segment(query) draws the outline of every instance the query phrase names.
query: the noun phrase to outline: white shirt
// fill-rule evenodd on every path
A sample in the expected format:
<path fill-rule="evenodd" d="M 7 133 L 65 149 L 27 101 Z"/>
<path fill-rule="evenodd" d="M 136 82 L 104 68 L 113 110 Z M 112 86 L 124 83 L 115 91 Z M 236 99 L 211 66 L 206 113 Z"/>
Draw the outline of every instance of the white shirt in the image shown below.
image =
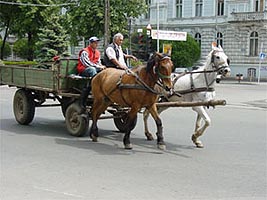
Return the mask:
<path fill-rule="evenodd" d="M 118 61 L 123 65 L 127 66 L 125 62 L 124 55 L 124 54 L 120 45 L 119 47 L 116 43 L 115 45 L 118 50 L 119 54 L 119 56 Z M 113 59 L 117 59 L 116 56 L 115 50 L 111 47 L 108 47 L 106 50 L 106 54 L 110 60 Z"/>

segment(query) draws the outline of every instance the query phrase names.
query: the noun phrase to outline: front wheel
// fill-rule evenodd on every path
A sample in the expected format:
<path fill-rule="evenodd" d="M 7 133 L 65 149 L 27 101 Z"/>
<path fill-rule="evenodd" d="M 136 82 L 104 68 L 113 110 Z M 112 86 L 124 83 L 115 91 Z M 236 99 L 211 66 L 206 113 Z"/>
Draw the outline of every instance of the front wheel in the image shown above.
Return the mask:
<path fill-rule="evenodd" d="M 89 121 L 88 117 L 84 116 L 81 115 L 81 110 L 82 110 L 78 102 L 74 102 L 67 107 L 66 114 L 65 118 L 66 124 L 67 129 L 72 136 L 76 136 L 78 137 L 83 136 L 87 133 L 89 125 Z"/>
<path fill-rule="evenodd" d="M 15 118 L 18 123 L 23 125 L 27 125 L 32 122 L 35 112 L 35 104 L 33 96 L 31 92 L 24 89 L 20 89 L 16 91 L 16 92 L 13 99 L 13 110 L 15 117 Z"/>
<path fill-rule="evenodd" d="M 128 117 L 126 113 L 124 115 L 123 113 L 121 117 L 116 117 L 116 114 L 114 114 L 114 123 L 117 129 L 121 132 L 125 133 L 127 129 L 127 117 Z M 137 114 L 134 119 L 132 124 L 131 125 L 130 130 L 133 130 L 135 128 L 137 121 Z"/>

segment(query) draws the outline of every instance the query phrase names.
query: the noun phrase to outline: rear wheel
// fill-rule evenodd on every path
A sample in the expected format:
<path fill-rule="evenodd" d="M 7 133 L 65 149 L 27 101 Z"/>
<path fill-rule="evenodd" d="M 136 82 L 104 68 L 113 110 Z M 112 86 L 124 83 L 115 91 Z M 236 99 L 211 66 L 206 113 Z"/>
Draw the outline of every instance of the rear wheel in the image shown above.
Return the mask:
<path fill-rule="evenodd" d="M 126 124 L 127 126 L 127 113 L 123 114 L 122 113 L 121 117 L 118 118 L 118 116 L 117 118 L 115 113 L 114 116 L 115 114 L 114 123 L 117 129 L 121 132 L 125 133 L 127 129 Z M 135 128 L 137 121 L 137 115 L 134 119 L 132 124 L 131 125 L 130 130 L 133 130 Z"/>
<path fill-rule="evenodd" d="M 16 92 L 13 99 L 13 110 L 15 117 L 15 118 L 18 123 L 23 125 L 27 125 L 32 122 L 35 112 L 35 104 L 33 96 L 31 92 L 24 89 L 20 89 L 16 91 Z"/>
<path fill-rule="evenodd" d="M 67 129 L 72 136 L 76 136 L 78 137 L 83 136 L 87 133 L 89 125 L 89 121 L 88 117 L 84 116 L 81 115 L 81 108 L 78 102 L 74 102 L 67 107 L 65 118 L 66 124 Z"/>

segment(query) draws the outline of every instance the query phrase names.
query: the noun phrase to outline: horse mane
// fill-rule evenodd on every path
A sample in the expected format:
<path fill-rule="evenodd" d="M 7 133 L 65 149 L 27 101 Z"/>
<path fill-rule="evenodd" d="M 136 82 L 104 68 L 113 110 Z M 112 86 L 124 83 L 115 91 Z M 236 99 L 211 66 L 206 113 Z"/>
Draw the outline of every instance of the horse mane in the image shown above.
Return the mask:
<path fill-rule="evenodd" d="M 196 70 L 192 70 L 195 71 L 201 71 L 205 69 L 211 62 L 211 59 L 213 55 L 214 50 L 210 51 L 210 53 L 204 58 L 206 59 L 200 62 L 200 63 L 195 66 L 198 67 Z"/>
<path fill-rule="evenodd" d="M 164 59 L 165 57 L 169 57 L 169 55 L 167 54 L 160 54 L 160 55 L 156 53 L 153 53 L 155 54 L 151 55 L 147 63 L 146 70 L 146 72 L 149 72 L 152 68 L 153 70 L 153 67 L 158 65 L 159 61 L 163 58 Z"/>

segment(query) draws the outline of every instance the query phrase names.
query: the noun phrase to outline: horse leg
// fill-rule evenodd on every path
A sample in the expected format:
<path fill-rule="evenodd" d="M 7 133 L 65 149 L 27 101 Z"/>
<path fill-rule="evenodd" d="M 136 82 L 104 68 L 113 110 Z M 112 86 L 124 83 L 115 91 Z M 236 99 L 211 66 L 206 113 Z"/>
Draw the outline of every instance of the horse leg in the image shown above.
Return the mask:
<path fill-rule="evenodd" d="M 149 132 L 148 127 L 148 120 L 147 122 L 150 113 L 149 113 L 148 109 L 145 109 L 144 113 L 143 111 L 143 118 L 145 133 L 146 138 L 147 136 L 147 140 L 151 141 L 149 140 L 154 140 L 153 135 Z"/>
<path fill-rule="evenodd" d="M 130 134 L 132 130 L 133 124 L 136 117 L 137 113 L 139 109 L 131 107 L 131 109 L 129 113 L 128 114 L 126 124 L 126 130 L 123 140 L 124 145 L 125 149 L 132 149 L 132 145 L 130 141 Z"/>
<path fill-rule="evenodd" d="M 157 128 L 157 134 L 156 132 L 157 138 L 157 144 L 159 149 L 164 150 L 166 149 L 166 147 L 163 136 L 163 130 L 162 132 L 163 127 L 162 126 L 162 122 L 157 111 L 157 109 L 156 104 L 152 104 L 154 105 L 149 108 L 149 111 L 155 121 Z"/>
<path fill-rule="evenodd" d="M 93 142 L 97 142 L 98 135 L 98 131 L 97 122 L 100 116 L 106 109 L 109 105 L 104 100 L 104 104 L 102 100 L 100 100 L 94 99 L 94 102 L 91 114 L 92 114 L 92 125 L 90 130 L 90 134 L 89 135 Z"/>
<path fill-rule="evenodd" d="M 191 138 L 194 144 L 199 148 L 203 148 L 204 146 L 200 140 L 198 139 L 204 132 L 209 125 L 210 127 L 211 121 L 211 120 L 203 106 L 199 107 L 195 107 L 191 108 L 196 112 L 197 112 L 197 118 L 196 122 L 195 131 Z M 203 118 L 204 122 L 203 126 L 201 126 L 201 121 Z"/>

